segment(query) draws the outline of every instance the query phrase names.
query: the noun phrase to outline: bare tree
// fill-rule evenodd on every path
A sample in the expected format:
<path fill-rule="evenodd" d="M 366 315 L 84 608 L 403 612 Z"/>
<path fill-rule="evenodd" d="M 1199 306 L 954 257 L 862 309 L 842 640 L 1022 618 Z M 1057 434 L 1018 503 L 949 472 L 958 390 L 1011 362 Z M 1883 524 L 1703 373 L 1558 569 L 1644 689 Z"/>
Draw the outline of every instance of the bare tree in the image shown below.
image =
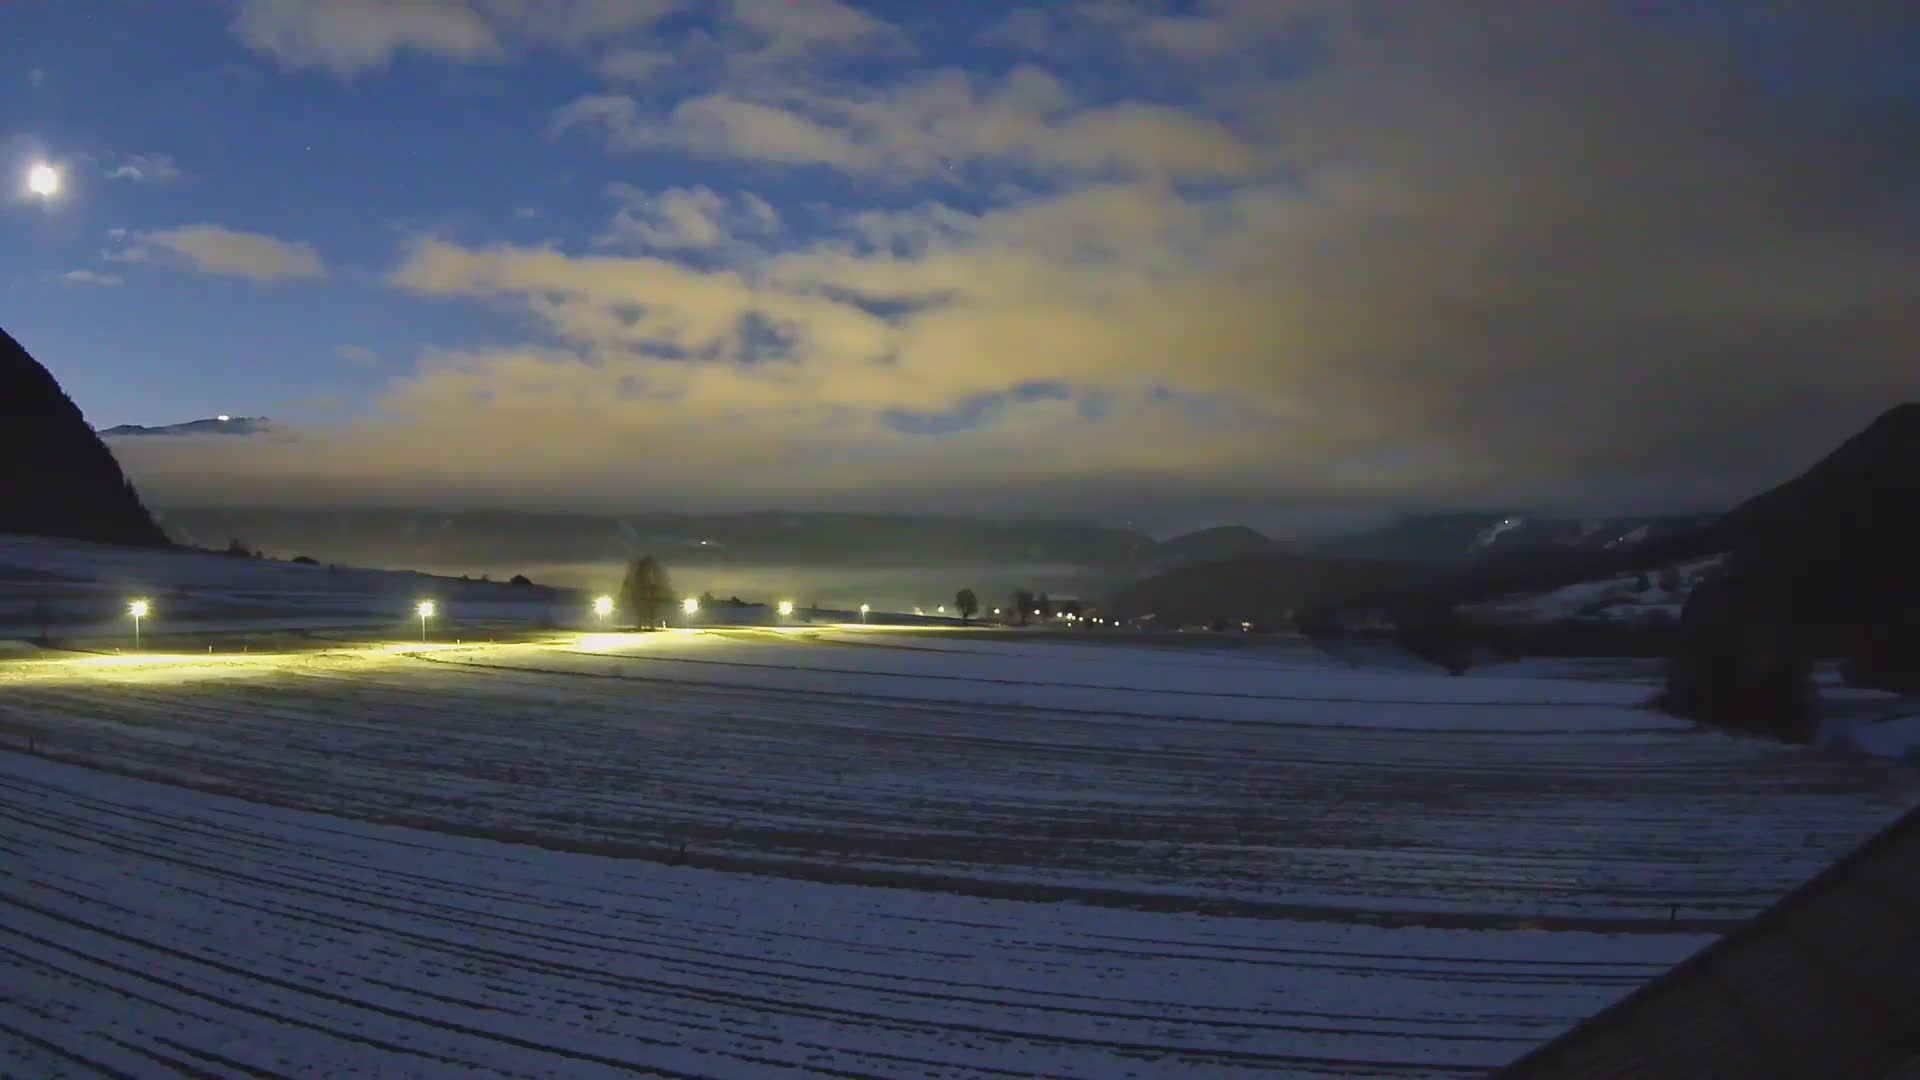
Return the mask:
<path fill-rule="evenodd" d="M 960 613 L 964 622 L 969 621 L 980 609 L 979 601 L 974 591 L 969 588 L 961 588 L 955 596 L 956 607 Z"/>

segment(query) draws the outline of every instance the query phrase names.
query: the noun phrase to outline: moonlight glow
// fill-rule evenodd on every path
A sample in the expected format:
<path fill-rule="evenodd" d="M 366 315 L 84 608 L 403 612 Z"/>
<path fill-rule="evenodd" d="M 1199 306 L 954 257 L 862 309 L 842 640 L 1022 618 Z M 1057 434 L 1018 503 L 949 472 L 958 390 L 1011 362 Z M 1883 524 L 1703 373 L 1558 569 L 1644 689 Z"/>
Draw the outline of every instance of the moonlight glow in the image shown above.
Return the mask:
<path fill-rule="evenodd" d="M 51 198 L 59 192 L 62 181 L 57 170 L 45 163 L 37 163 L 30 168 L 27 175 L 27 187 L 32 193 L 43 198 Z"/>

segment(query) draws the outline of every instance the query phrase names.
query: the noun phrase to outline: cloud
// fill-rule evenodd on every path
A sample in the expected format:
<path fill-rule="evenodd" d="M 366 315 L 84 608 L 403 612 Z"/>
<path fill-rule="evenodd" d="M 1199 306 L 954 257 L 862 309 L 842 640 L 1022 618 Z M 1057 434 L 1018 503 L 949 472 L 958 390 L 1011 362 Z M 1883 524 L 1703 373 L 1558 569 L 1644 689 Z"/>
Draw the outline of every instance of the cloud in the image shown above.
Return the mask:
<path fill-rule="evenodd" d="M 1328 20 L 1350 25 L 1393 15 L 1379 0 L 1345 0 L 1336 6 L 1321 0 L 1202 0 L 1177 13 L 1168 4 L 1129 0 L 1080 0 L 1012 10 L 982 35 L 987 43 L 1056 58 L 1078 57 L 1117 47 L 1132 51 L 1134 59 L 1147 64 L 1168 62 L 1216 64 L 1224 59 L 1275 50 L 1291 40 L 1308 39 Z"/>
<path fill-rule="evenodd" d="M 119 275 L 83 269 L 77 269 L 57 274 L 42 275 L 47 279 L 63 284 L 105 287 L 122 285 L 123 280 Z"/>
<path fill-rule="evenodd" d="M 400 54 L 410 52 L 455 62 L 496 62 L 509 59 L 517 48 L 530 43 L 576 48 L 649 25 L 687 5 L 682 0 L 349 0 L 244 0 L 230 28 L 243 44 L 293 70 L 316 68 L 342 78 L 386 67 Z"/>
<path fill-rule="evenodd" d="M 690 189 L 673 188 L 651 195 L 625 183 L 612 184 L 609 192 L 624 203 L 600 241 L 608 245 L 622 245 L 638 250 L 713 250 L 733 244 L 741 234 L 766 234 L 779 229 L 779 216 L 769 203 L 747 192 L 730 200 L 701 185 Z"/>
<path fill-rule="evenodd" d="M 110 179 L 129 180 L 138 183 L 166 183 L 178 180 L 183 174 L 172 157 L 164 154 L 127 154 L 122 157 L 119 164 L 107 174 Z"/>
<path fill-rule="evenodd" d="M 1027 65 L 996 79 L 948 69 L 882 90 L 785 91 L 781 101 L 759 100 L 721 91 L 685 98 L 663 113 L 645 111 L 634 97 L 617 94 L 588 95 L 555 112 L 550 128 L 555 133 L 586 131 L 622 152 L 664 152 L 796 166 L 822 166 L 852 173 L 921 179 L 969 163 L 1007 163 L 1039 171 L 1087 176 L 1117 173 L 1191 179 L 1242 179 L 1254 175 L 1262 157 L 1257 145 L 1218 119 L 1148 102 L 1086 105 L 1056 76 Z"/>
<path fill-rule="evenodd" d="M 249 48 L 272 57 L 289 69 L 319 68 L 341 77 L 386 66 L 398 53 L 409 50 L 464 61 L 498 58 L 504 51 L 498 34 L 481 11 L 459 2 L 416 3 L 409 0 L 245 0 L 232 24 L 233 33 Z"/>
<path fill-rule="evenodd" d="M 1281 3 L 1089 5 L 1046 16 L 1058 54 L 1095 56 L 1127 87 L 1174 79 L 1184 93 L 1100 95 L 1066 63 L 1030 60 L 994 75 L 934 70 L 852 88 L 819 77 L 723 79 L 680 97 L 597 93 L 560 111 L 555 129 L 604 138 L 612 149 L 806 168 L 857 181 L 900 180 L 867 208 L 766 207 L 713 180 L 653 192 L 616 188 L 615 247 L 482 245 L 418 238 L 386 281 L 426 302 L 478 303 L 521 318 L 522 340 L 427 356 L 381 396 L 382 417 L 343 431 L 311 432 L 261 458 L 135 458 L 128 468 L 168 499 L 212 476 L 234 500 L 249 491 L 565 503 L 816 504 L 1137 515 L 1150 506 L 1230 518 L 1297 509 L 1524 502 L 1589 508 L 1716 507 L 1789 476 L 1891 403 L 1915 396 L 1920 337 L 1920 114 L 1865 72 L 1898 71 L 1902 56 L 1881 16 L 1793 2 L 1774 7 L 1784 45 L 1731 34 L 1712 15 L 1597 3 L 1498 6 L 1498 17 L 1463 19 L 1443 5 Z"/>
<path fill-rule="evenodd" d="M 643 48 L 627 48 L 608 53 L 600 58 L 596 65 L 596 70 L 602 78 L 614 83 L 645 83 L 672 69 L 677 62 L 675 56 L 665 49 Z"/>
<path fill-rule="evenodd" d="M 343 345 L 335 348 L 335 356 L 354 364 L 364 366 L 374 366 L 380 362 L 380 357 L 372 350 L 363 346 L 355 345 Z"/>
<path fill-rule="evenodd" d="M 174 266 L 209 274 L 240 277 L 259 282 L 326 277 L 326 270 L 317 252 L 308 244 L 283 241 L 267 235 L 228 229 L 219 225 L 197 224 L 162 230 L 132 234 L 126 248 L 109 256 L 114 260 Z"/>
<path fill-rule="evenodd" d="M 812 59 L 823 55 L 906 50 L 906 39 L 888 23 L 837 0 L 730 0 L 725 6 L 724 22 L 758 47 L 734 50 L 736 62 L 753 67 L 798 59 Z"/>

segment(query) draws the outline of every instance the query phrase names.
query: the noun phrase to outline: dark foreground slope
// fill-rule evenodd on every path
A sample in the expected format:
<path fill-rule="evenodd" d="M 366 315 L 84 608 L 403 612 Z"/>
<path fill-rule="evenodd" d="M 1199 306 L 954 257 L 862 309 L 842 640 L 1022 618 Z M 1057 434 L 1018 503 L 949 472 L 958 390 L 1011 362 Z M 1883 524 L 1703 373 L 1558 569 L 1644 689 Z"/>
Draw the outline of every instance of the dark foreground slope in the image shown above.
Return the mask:
<path fill-rule="evenodd" d="M 1796 677 L 1807 656 L 1842 657 L 1852 682 L 1888 689 L 1920 693 L 1920 404 L 1904 404 L 1890 410 L 1800 476 L 1740 505 L 1721 522 L 1731 553 L 1732 572 L 1712 589 L 1696 589 L 1683 616 L 1683 639 L 1667 701 L 1681 714 L 1705 716 L 1719 703 L 1734 700 L 1756 670 L 1786 666 Z"/>
<path fill-rule="evenodd" d="M 136 546 L 167 546 L 165 536 L 147 512 L 114 458 L 51 374 L 5 331 L 0 329 L 0 533 L 39 535 Z"/>

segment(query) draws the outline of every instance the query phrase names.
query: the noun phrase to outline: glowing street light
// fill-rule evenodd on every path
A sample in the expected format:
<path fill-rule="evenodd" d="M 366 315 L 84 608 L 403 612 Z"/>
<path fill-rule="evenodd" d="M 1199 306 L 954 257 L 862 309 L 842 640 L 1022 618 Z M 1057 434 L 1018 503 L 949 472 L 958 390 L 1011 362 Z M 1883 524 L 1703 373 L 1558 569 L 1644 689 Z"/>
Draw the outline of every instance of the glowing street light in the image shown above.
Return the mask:
<path fill-rule="evenodd" d="M 140 628 L 141 620 L 149 615 L 150 609 L 149 601 L 145 599 L 136 599 L 129 604 L 128 613 L 133 619 L 136 652 L 141 648 Z"/>
<path fill-rule="evenodd" d="M 595 599 L 593 603 L 593 610 L 603 627 L 607 618 L 614 609 L 614 603 L 611 597 L 601 596 Z"/>
<path fill-rule="evenodd" d="M 862 624 L 868 622 L 868 614 L 871 607 L 866 603 L 862 603 L 859 608 Z"/>
<path fill-rule="evenodd" d="M 421 621 L 421 640 L 424 644 L 427 639 L 427 621 L 436 614 L 436 604 L 431 600 L 422 600 L 417 606 L 416 611 Z"/>
<path fill-rule="evenodd" d="M 778 603 L 778 614 L 783 617 L 788 617 L 792 615 L 794 610 L 794 605 L 792 601 L 784 600 Z"/>
<path fill-rule="evenodd" d="M 937 613 L 941 614 L 945 614 L 945 609 L 944 605 L 937 606 Z"/>
<path fill-rule="evenodd" d="M 684 617 L 684 627 L 690 629 L 691 616 L 699 611 L 699 604 L 696 598 L 689 597 L 683 600 L 682 607 Z"/>

